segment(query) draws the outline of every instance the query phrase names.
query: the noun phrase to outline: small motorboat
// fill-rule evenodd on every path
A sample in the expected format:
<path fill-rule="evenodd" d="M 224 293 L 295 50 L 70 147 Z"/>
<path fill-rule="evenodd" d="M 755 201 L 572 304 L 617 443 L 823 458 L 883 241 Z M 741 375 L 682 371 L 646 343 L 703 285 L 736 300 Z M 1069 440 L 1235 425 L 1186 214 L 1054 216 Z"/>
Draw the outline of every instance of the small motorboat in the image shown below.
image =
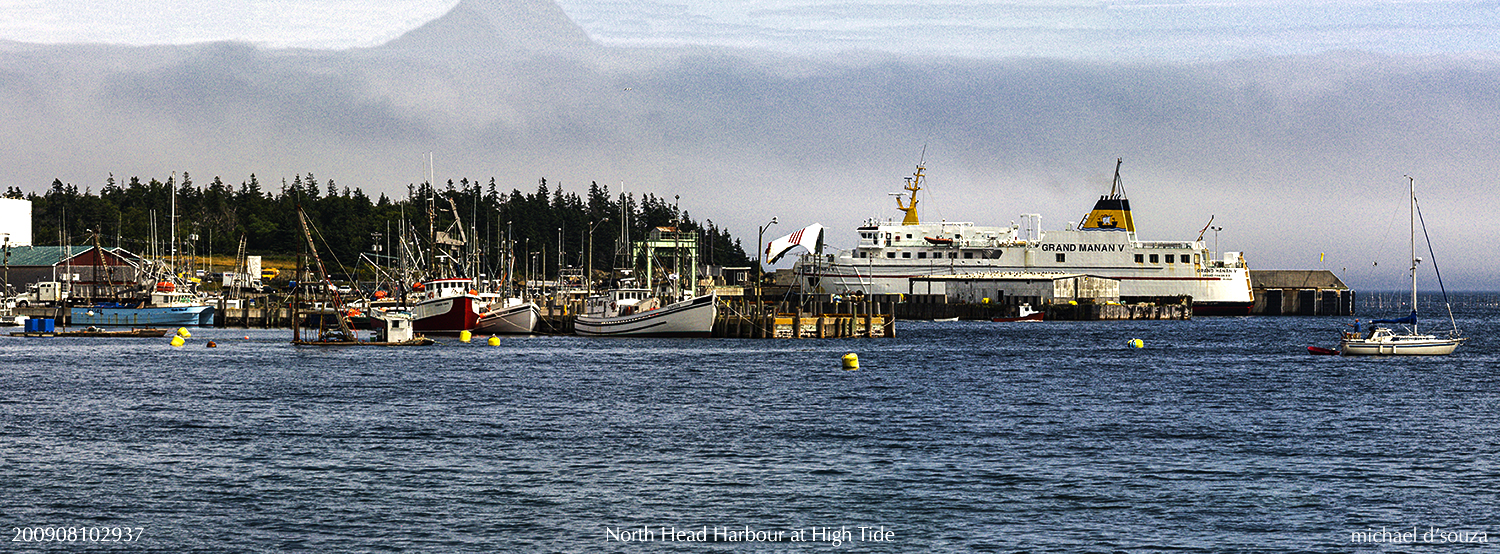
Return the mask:
<path fill-rule="evenodd" d="M 1310 355 L 1341 355 L 1340 351 L 1337 350 L 1313 346 L 1309 346 L 1307 349 Z"/>
<path fill-rule="evenodd" d="M 1037 321 L 1043 321 L 1045 317 L 1045 312 L 1037 311 L 1032 308 L 1029 304 L 1021 304 L 1017 309 L 1017 316 L 1011 317 L 993 317 L 990 321 L 995 322 Z"/>

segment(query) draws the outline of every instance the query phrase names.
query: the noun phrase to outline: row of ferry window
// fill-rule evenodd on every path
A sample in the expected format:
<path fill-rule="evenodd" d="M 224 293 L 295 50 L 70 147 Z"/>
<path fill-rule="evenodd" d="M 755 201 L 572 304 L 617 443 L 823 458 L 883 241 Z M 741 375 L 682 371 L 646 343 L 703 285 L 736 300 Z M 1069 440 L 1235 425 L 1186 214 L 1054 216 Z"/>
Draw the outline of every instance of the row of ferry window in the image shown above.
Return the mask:
<path fill-rule="evenodd" d="M 880 233 L 876 232 L 867 233 L 863 232 L 860 234 L 862 238 L 875 240 L 880 238 Z M 888 242 L 893 237 L 892 233 L 885 233 L 885 238 Z M 908 233 L 904 235 L 906 239 L 912 239 L 913 235 Z M 898 239 L 901 238 L 901 234 L 897 233 L 894 237 Z"/>
<path fill-rule="evenodd" d="M 1135 263 L 1145 263 L 1148 256 L 1150 263 L 1178 263 L 1179 255 L 1169 254 L 1162 255 L 1154 254 L 1134 254 Z M 1058 253 L 1055 255 L 1057 263 L 1066 263 L 1066 253 Z M 935 259 L 944 258 L 945 252 L 931 252 L 931 258 Z M 918 251 L 916 258 L 921 259 L 927 259 L 929 253 L 925 251 Z M 962 253 L 964 259 L 974 259 L 974 252 L 968 251 Z M 957 252 L 947 251 L 946 258 L 955 259 L 959 257 Z M 870 258 L 870 252 L 861 251 L 857 253 L 859 258 Z M 1187 254 L 1180 254 L 1180 263 L 1188 263 L 1189 259 Z M 912 258 L 912 252 L 900 252 L 900 258 Z M 897 258 L 897 252 L 886 252 L 886 258 Z M 1196 253 L 1193 257 L 1193 263 L 1197 263 Z M 981 259 L 985 258 L 981 252 Z"/>
<path fill-rule="evenodd" d="M 1137 263 L 1145 263 L 1148 256 L 1150 263 L 1178 263 L 1179 255 L 1169 254 L 1162 255 L 1154 254 L 1134 254 L 1134 261 Z M 1066 253 L 1057 253 L 1055 257 L 1057 263 L 1066 263 Z M 1180 254 L 1180 263 L 1188 263 L 1189 259 L 1187 254 Z M 1199 262 L 1196 253 L 1193 257 L 1193 263 Z M 1164 262 L 1162 260 L 1164 256 Z"/>
<path fill-rule="evenodd" d="M 1180 256 L 1171 254 L 1164 254 L 1164 263 L 1178 263 L 1175 259 Z M 1134 254 L 1135 263 L 1146 263 L 1145 257 L 1148 255 L 1140 254 Z M 1159 263 L 1158 258 L 1158 254 L 1149 254 L 1149 263 Z M 1187 254 L 1181 254 L 1180 257 L 1180 263 L 1189 263 L 1189 258 Z M 1196 253 L 1193 257 L 1193 264 L 1198 262 Z"/>
<path fill-rule="evenodd" d="M 918 251 L 916 258 L 921 259 L 926 259 L 930 257 L 935 259 L 946 258 L 955 259 L 960 257 L 958 252 L 949 251 L 945 252 L 931 252 L 931 257 L 927 251 Z M 967 251 L 962 253 L 962 259 L 971 259 L 975 258 L 975 252 Z M 858 258 L 867 258 L 871 257 L 869 252 L 860 251 L 856 253 Z M 900 258 L 912 258 L 912 252 L 900 252 Z M 897 258 L 897 252 L 892 251 L 886 253 L 886 258 Z M 980 253 L 979 259 L 986 259 L 983 253 Z"/>

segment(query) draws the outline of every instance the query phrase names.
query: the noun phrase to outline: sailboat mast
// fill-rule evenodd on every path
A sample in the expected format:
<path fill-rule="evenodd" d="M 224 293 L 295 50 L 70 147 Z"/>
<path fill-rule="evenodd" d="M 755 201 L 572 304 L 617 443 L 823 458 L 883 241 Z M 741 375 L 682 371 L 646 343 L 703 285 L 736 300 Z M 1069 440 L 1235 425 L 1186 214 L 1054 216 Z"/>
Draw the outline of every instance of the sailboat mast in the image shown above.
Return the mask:
<path fill-rule="evenodd" d="M 1415 215 L 1416 205 L 1414 187 L 1414 178 L 1408 175 L 1409 185 L 1409 240 L 1411 267 L 1410 269 L 1411 277 L 1411 310 L 1414 315 L 1417 308 L 1417 288 L 1416 281 L 1417 259 L 1415 252 Z M 1417 333 L 1417 322 L 1413 320 L 1412 329 L 1413 334 Z"/>

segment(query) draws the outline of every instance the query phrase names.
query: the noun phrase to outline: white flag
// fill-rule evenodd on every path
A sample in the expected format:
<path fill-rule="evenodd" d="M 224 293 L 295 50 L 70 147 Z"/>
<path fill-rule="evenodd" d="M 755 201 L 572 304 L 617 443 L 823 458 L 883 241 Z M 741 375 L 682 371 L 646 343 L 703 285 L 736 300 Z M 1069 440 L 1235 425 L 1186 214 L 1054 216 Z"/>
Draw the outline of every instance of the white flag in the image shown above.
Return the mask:
<path fill-rule="evenodd" d="M 768 258 L 766 263 L 775 263 L 794 247 L 800 246 L 813 253 L 820 253 L 823 246 L 824 227 L 819 224 L 813 224 L 770 242 L 764 247 L 764 257 Z"/>

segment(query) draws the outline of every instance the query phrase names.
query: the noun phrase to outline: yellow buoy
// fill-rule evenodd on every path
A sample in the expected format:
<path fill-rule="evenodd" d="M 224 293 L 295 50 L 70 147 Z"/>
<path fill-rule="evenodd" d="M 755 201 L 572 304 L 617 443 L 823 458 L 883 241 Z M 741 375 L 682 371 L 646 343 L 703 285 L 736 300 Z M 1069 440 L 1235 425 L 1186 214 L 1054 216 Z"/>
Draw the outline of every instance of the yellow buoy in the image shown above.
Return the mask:
<path fill-rule="evenodd" d="M 1144 348 L 1144 340 L 1137 338 L 1127 341 L 1128 345 L 1133 348 Z"/>
<path fill-rule="evenodd" d="M 462 342 L 467 343 L 471 342 L 472 336 L 471 331 L 465 330 L 460 332 L 459 336 L 459 340 Z"/>
<path fill-rule="evenodd" d="M 500 346 L 500 340 L 498 336 L 493 336 L 493 335 L 488 338 L 487 343 L 490 346 Z"/>
<path fill-rule="evenodd" d="M 170 342 L 171 346 L 176 347 L 181 347 L 185 344 L 185 340 L 180 336 L 174 336 Z"/>
<path fill-rule="evenodd" d="M 858 356 L 853 353 L 847 353 L 842 358 L 842 365 L 845 370 L 857 370 L 859 366 Z"/>
<path fill-rule="evenodd" d="M 191 333 L 184 327 L 180 327 L 177 331 L 177 336 L 184 338 L 191 338 Z"/>

